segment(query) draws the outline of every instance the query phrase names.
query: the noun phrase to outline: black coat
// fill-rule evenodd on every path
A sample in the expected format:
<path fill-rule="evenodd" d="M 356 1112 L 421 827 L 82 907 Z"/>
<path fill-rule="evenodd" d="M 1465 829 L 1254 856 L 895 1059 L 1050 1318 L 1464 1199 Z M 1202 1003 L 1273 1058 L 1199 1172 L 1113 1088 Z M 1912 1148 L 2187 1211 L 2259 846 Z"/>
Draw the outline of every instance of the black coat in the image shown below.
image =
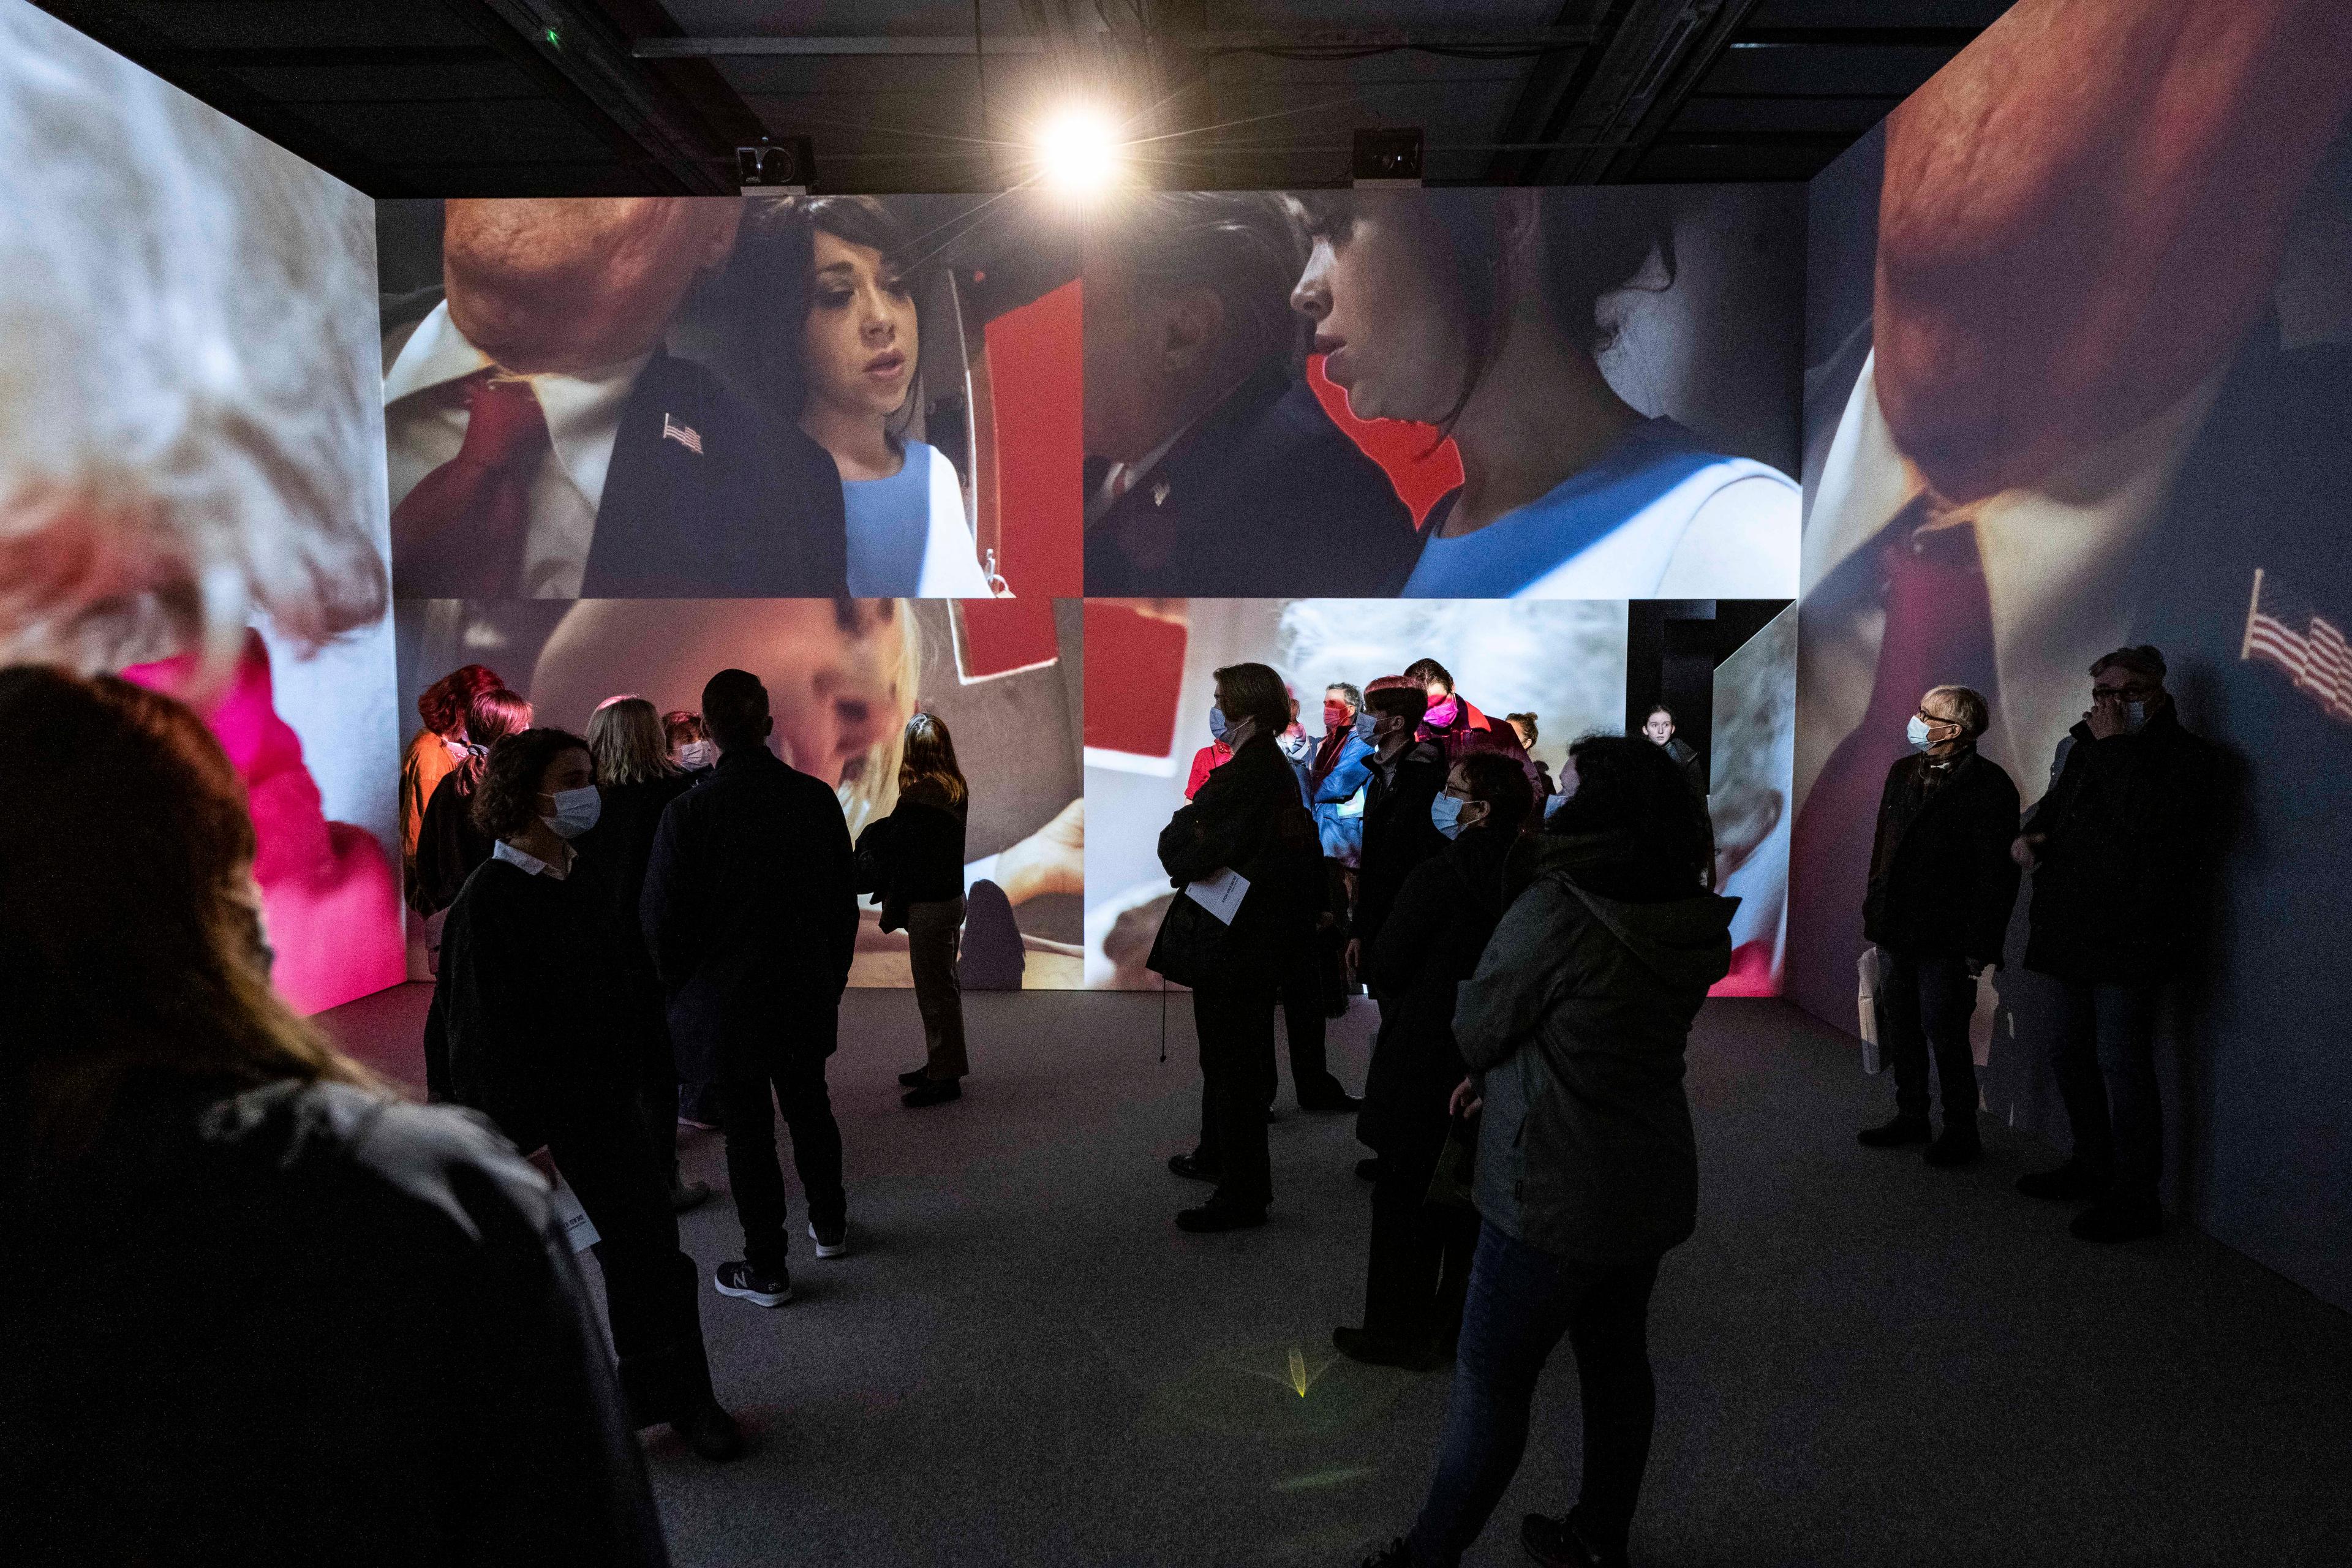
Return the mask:
<path fill-rule="evenodd" d="M 613 1100 L 631 1094 L 638 1045 L 629 1027 L 629 986 L 625 960 L 612 923 L 608 893 L 592 864 L 577 857 L 566 878 L 535 874 L 495 858 L 478 869 L 449 910 L 426 1029 L 427 1087 L 434 1097 L 480 1110 L 525 1152 L 548 1143 L 558 1127 L 601 1121 Z"/>
<path fill-rule="evenodd" d="M 2213 746 L 2183 730 L 2169 706 L 2148 720 L 2140 732 L 2097 740 L 2083 723 L 2069 733 L 2056 781 L 2023 826 L 2027 834 L 2046 836 L 2033 878 L 2025 967 L 2071 981 L 2150 985 L 2179 977 L 2194 959 L 2195 939 L 2210 894 L 2220 761 Z"/>
<path fill-rule="evenodd" d="M 1085 585 L 1088 595 L 1394 596 L 1410 574 L 1420 547 L 1411 515 L 1384 473 L 1324 412 L 1309 385 L 1269 366 L 1246 380 L 1086 530 Z M 1087 467 L 1090 495 L 1107 467 L 1097 459 Z"/>
<path fill-rule="evenodd" d="M 475 825 L 471 812 L 472 795 L 461 787 L 459 772 L 443 776 L 430 797 L 420 826 L 415 860 L 408 878 L 408 901 L 420 915 L 430 916 L 450 906 L 472 873 L 491 855 L 494 841 Z"/>
<path fill-rule="evenodd" d="M 154 1563 L 412 1568 L 572 1563 L 595 1568 L 654 1568 L 667 1562 L 647 1481 L 571 1249 L 551 1226 L 545 1183 L 470 1113 L 392 1102 L 352 1087 L 280 1082 L 241 1091 L 151 1075 L 131 1079 L 90 1151 L 0 1194 L 0 1560 L 18 1568 Z"/>
<path fill-rule="evenodd" d="M 845 821 L 833 790 L 757 745 L 728 751 L 710 778 L 672 803 L 662 817 L 640 906 L 641 921 L 667 998 L 669 1028 L 681 1076 L 691 1081 L 716 1082 L 770 1071 L 777 1051 L 832 1054 L 837 1008 L 853 961 L 859 919 Z"/>
<path fill-rule="evenodd" d="M 1366 786 L 1362 845 L 1359 864 L 1353 935 L 1361 944 L 1363 974 L 1380 991 L 1376 956 L 1381 927 L 1405 880 L 1420 864 L 1447 848 L 1447 840 L 1436 830 L 1431 816 L 1432 802 L 1444 790 L 1448 770 L 1440 743 L 1417 741 L 1398 756 L 1392 773 L 1375 762 Z"/>
<path fill-rule="evenodd" d="M 892 815 L 867 825 L 856 842 L 859 891 L 877 895 L 881 908 L 881 930 L 887 931 L 904 928 L 909 904 L 945 901 L 962 897 L 966 837 L 966 804 L 949 805 L 942 796 L 902 795 Z"/>
<path fill-rule="evenodd" d="M 1670 736 L 1664 748 L 1679 768 L 1695 794 L 1703 801 L 1710 795 L 1711 786 L 1710 772 L 1704 758 L 1699 752 L 1678 736 Z"/>
<path fill-rule="evenodd" d="M 1916 752 L 1899 758 L 1892 766 L 1882 794 L 1864 907 L 1864 934 L 1874 942 L 1897 952 L 2000 963 L 2021 874 L 2011 854 L 2019 826 L 2019 793 L 2004 770 L 1971 749 L 1952 763 L 1950 773 L 1932 788 L 1928 757 Z"/>
<path fill-rule="evenodd" d="M 1452 1032 L 1457 984 L 1471 976 L 1503 911 L 1503 867 L 1517 828 L 1482 824 L 1461 834 L 1444 852 L 1423 861 L 1408 877 L 1382 926 L 1374 958 L 1388 1000 L 1369 1071 L 1357 1128 L 1360 1140 L 1381 1153 L 1408 1162 L 1432 1160 L 1445 1135 L 1450 1094 L 1467 1074 Z"/>
<path fill-rule="evenodd" d="M 1182 984 L 1239 988 L 1276 987 L 1302 956 L 1319 916 L 1326 911 L 1326 877 L 1318 831 L 1300 797 L 1297 774 L 1270 733 L 1253 736 L 1205 781 L 1192 800 L 1175 814 L 1157 842 L 1160 861 L 1178 889 L 1229 868 L 1248 880 L 1249 888 L 1229 927 L 1181 892 L 1171 901 L 1146 966 Z"/>
<path fill-rule="evenodd" d="M 657 347 L 632 386 L 620 417 L 581 590 L 582 597 L 832 596 L 846 593 L 846 514 L 836 467 L 828 454 L 792 422 L 736 395 L 707 367 Z M 503 565 L 436 563 L 395 537 L 393 551 L 394 591 L 399 597 L 499 597 L 514 590 L 496 574 Z M 389 366 L 415 327 L 444 297 L 436 288 L 387 301 L 384 363 Z"/>
<path fill-rule="evenodd" d="M 629 986 L 631 1028 L 638 1042 L 654 1052 L 656 1066 L 667 1065 L 671 1057 L 664 997 L 645 937 L 639 912 L 645 881 L 660 821 L 669 803 L 694 786 L 694 775 L 678 773 L 603 788 L 600 815 L 596 826 L 574 842 L 581 858 L 596 870 Z"/>

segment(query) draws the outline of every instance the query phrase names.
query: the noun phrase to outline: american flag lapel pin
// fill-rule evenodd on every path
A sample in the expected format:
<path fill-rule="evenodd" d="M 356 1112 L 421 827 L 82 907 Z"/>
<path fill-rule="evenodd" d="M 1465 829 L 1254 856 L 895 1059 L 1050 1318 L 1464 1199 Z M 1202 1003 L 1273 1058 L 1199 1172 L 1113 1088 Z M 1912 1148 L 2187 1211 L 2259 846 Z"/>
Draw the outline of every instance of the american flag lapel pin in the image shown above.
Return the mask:
<path fill-rule="evenodd" d="M 1171 484 L 1166 480 L 1162 479 L 1154 484 L 1150 491 L 1154 508 L 1164 507 L 1171 492 Z"/>
<path fill-rule="evenodd" d="M 665 412 L 662 439 L 675 441 L 698 456 L 703 455 L 702 438 L 694 428 L 677 420 L 675 416 Z"/>

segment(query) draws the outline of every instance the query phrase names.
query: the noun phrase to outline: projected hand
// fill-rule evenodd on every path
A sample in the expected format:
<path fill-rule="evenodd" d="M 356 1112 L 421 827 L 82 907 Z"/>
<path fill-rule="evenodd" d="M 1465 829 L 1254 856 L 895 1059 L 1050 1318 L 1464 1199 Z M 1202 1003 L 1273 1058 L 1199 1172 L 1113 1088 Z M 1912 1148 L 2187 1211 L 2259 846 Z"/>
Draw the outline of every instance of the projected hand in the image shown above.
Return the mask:
<path fill-rule="evenodd" d="M 1010 902 L 1017 906 L 1032 898 L 1053 893 L 1083 893 L 1085 887 L 1084 860 L 1085 801 L 1082 797 L 1072 801 L 1043 827 L 1000 853 L 996 879 Z"/>

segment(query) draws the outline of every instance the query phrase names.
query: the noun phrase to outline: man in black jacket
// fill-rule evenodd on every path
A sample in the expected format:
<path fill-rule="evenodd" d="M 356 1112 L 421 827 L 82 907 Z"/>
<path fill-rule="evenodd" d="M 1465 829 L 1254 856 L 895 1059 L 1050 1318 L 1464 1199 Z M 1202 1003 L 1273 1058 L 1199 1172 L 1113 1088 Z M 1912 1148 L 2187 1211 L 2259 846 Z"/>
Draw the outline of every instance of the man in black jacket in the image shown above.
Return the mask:
<path fill-rule="evenodd" d="M 766 748 L 773 725 L 765 688 L 750 673 L 730 668 L 713 677 L 703 691 L 703 722 L 722 752 L 713 776 L 667 807 L 656 841 L 640 908 L 647 942 L 667 995 L 671 1034 L 684 1079 L 719 1084 L 728 1170 L 745 1237 L 745 1259 L 720 1264 L 715 1280 L 720 1292 L 773 1308 L 789 1300 L 786 1195 L 773 1137 L 777 1107 L 789 1125 L 818 1258 L 836 1257 L 847 1248 L 841 1142 L 824 1075 L 836 1042 L 838 1004 L 851 966 L 858 921 L 850 841 L 838 800 L 823 784 L 782 762 Z"/>
<path fill-rule="evenodd" d="M 1412 572 L 1420 545 L 1411 516 L 1383 471 L 1333 422 L 1299 373 L 1307 327 L 1289 300 L 1307 257 L 1302 233 L 1280 196 L 1268 193 L 1141 193 L 1118 219 L 1090 233 L 1086 263 L 1086 590 L 1090 595 L 1393 596 Z"/>
<path fill-rule="evenodd" d="M 1969 1034 L 1979 973 L 1999 966 L 2020 878 L 2009 850 L 2019 823 L 2019 794 L 2006 773 L 1975 749 L 1990 719 L 1986 699 L 1969 688 L 1947 685 L 1927 691 L 1907 728 L 1915 752 L 1892 764 L 1880 802 L 1864 911 L 1864 931 L 1880 951 L 1877 991 L 1880 1020 L 1895 1080 L 1897 1109 L 1894 1120 L 1859 1134 L 1865 1146 L 1890 1147 L 1929 1142 L 1927 1058 L 1932 1046 L 1943 1102 L 1943 1133 L 1926 1150 L 1927 1163 L 1944 1167 L 1969 1163 L 1981 1153 L 1976 1121 L 1979 1093 Z"/>
<path fill-rule="evenodd" d="M 1442 745 L 1413 739 L 1428 704 L 1421 685 L 1404 676 L 1386 676 L 1367 685 L 1364 704 L 1375 716 L 1370 775 L 1368 780 L 1349 954 L 1353 967 L 1377 998 L 1383 991 L 1375 959 L 1381 929 L 1406 879 L 1424 860 L 1444 849 L 1446 841 L 1431 821 L 1431 805 L 1444 787 L 1447 768 Z"/>
<path fill-rule="evenodd" d="M 2017 862 L 2034 873 L 2025 967 L 2060 981 L 2065 999 L 2063 1021 L 2051 1044 L 2053 1067 L 2067 1110 L 2074 1148 L 2063 1165 L 2020 1179 L 2020 1190 L 2038 1198 L 2096 1200 L 2071 1227 L 2083 1239 L 2125 1241 L 2161 1229 L 2162 1110 L 2153 1058 L 2154 1024 L 2162 985 L 2189 968 L 2210 885 L 2218 760 L 2213 747 L 2181 728 L 2164 684 L 2166 664 L 2156 647 L 2118 648 L 2092 666 L 2094 705 L 2059 747 L 2053 786 L 2029 816 L 2014 847 Z"/>

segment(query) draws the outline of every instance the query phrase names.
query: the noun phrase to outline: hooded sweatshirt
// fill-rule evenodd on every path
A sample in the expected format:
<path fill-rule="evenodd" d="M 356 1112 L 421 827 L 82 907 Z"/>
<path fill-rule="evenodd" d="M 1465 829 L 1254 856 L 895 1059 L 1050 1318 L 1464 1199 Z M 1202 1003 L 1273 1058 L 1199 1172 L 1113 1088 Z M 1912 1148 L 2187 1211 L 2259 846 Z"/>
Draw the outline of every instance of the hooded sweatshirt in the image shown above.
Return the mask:
<path fill-rule="evenodd" d="M 1576 875 L 1602 862 L 1609 847 L 1587 837 L 1536 840 L 1534 879 L 1505 912 L 1473 977 L 1458 988 L 1454 1026 L 1457 1046 L 1485 1102 L 1473 1195 L 1482 1217 L 1517 1240 L 1559 1257 L 1605 1264 L 1643 1262 L 1687 1239 L 1696 1222 L 1697 1162 L 1684 1082 L 1687 1033 L 1710 985 L 1729 970 L 1728 924 L 1739 900 L 1706 893 L 1653 902 L 1624 902 L 1580 888 Z"/>

